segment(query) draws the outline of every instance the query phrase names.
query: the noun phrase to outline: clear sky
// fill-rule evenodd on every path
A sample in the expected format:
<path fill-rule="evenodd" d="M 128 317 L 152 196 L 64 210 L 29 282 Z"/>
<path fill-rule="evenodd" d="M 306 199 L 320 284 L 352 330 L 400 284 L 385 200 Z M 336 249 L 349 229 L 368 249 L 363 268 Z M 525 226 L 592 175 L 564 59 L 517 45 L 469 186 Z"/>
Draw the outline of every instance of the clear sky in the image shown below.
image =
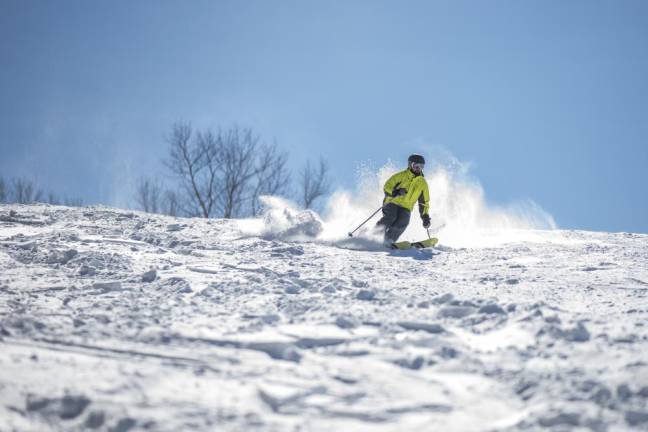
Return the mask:
<path fill-rule="evenodd" d="M 529 197 L 553 215 L 561 228 L 648 232 L 648 0 L 551 0 L 431 1 L 249 1 L 70 1 L 0 0 L 0 176 L 31 176 L 52 190 L 92 202 L 122 204 L 134 178 L 160 170 L 160 159 L 168 152 L 164 137 L 175 120 L 188 120 L 198 127 L 248 126 L 289 152 L 293 167 L 321 155 L 330 161 L 336 186 L 352 188 L 358 164 L 371 159 L 377 166 L 390 159 L 402 163 L 410 152 L 439 146 L 472 165 L 472 174 L 481 182 L 489 202 L 502 204 Z"/>

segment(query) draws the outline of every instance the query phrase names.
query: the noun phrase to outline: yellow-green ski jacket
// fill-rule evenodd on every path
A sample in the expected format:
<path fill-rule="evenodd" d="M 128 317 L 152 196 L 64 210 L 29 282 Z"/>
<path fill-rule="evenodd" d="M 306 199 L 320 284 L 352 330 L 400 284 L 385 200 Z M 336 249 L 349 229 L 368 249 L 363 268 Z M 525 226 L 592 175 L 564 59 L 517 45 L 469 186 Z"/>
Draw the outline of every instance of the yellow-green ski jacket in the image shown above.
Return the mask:
<path fill-rule="evenodd" d="M 429 213 L 429 191 L 428 186 L 423 174 L 418 175 L 413 173 L 409 168 L 395 174 L 388 179 L 384 186 L 385 198 L 382 204 L 393 203 L 407 209 L 411 212 L 417 200 L 419 204 L 419 212 L 421 216 Z M 404 188 L 408 191 L 405 195 L 394 197 L 393 194 L 394 189 Z"/>

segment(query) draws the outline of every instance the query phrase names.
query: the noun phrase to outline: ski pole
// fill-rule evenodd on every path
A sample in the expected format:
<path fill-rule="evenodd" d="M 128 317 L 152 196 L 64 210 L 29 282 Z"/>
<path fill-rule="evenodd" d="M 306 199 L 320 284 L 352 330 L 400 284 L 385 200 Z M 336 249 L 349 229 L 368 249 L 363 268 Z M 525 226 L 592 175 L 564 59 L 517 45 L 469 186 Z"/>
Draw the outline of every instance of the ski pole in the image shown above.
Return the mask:
<path fill-rule="evenodd" d="M 435 232 L 439 230 L 445 226 L 446 224 L 444 223 L 432 229 L 432 232 Z M 427 234 L 428 234 L 428 238 L 431 239 L 430 230 L 430 228 L 426 228 Z"/>
<path fill-rule="evenodd" d="M 433 233 L 434 232 L 438 231 L 442 228 L 446 226 L 446 223 L 442 223 L 444 224 L 439 225 L 434 228 L 430 229 L 431 228 L 427 228 L 428 234 L 429 237 L 430 235 L 430 231 L 431 229 Z"/>
<path fill-rule="evenodd" d="M 353 237 L 353 233 L 354 233 L 367 222 L 381 210 L 382 210 L 383 206 L 381 206 L 370 216 L 356 228 L 352 231 L 348 233 L 349 238 L 350 237 Z"/>

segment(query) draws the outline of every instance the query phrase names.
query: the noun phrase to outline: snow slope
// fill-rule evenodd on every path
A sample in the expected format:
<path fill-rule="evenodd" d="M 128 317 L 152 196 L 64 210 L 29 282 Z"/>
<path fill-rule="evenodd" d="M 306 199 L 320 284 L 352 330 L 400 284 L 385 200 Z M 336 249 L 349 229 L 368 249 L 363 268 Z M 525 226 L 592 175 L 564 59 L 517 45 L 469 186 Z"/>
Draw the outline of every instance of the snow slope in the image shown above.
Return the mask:
<path fill-rule="evenodd" d="M 263 431 L 379 431 L 648 430 L 648 235 L 567 231 L 509 230 L 492 241 L 469 248 L 443 242 L 437 250 L 385 251 L 372 238 L 348 239 L 310 213 L 281 212 L 280 205 L 262 221 L 180 219 L 100 207 L 78 208 L 4 205 L 0 207 L 0 431 L 148 430 Z M 358 219 L 346 218 L 347 230 Z"/>

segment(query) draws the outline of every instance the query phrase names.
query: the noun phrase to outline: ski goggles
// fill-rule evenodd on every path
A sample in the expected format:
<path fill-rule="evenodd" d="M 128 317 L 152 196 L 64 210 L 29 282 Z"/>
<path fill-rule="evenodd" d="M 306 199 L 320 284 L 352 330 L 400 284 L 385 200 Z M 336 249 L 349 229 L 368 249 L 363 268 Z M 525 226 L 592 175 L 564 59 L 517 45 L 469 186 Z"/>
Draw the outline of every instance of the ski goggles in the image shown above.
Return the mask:
<path fill-rule="evenodd" d="M 418 163 L 414 162 L 411 164 L 412 170 L 418 170 L 422 171 L 425 165 L 424 163 Z"/>

